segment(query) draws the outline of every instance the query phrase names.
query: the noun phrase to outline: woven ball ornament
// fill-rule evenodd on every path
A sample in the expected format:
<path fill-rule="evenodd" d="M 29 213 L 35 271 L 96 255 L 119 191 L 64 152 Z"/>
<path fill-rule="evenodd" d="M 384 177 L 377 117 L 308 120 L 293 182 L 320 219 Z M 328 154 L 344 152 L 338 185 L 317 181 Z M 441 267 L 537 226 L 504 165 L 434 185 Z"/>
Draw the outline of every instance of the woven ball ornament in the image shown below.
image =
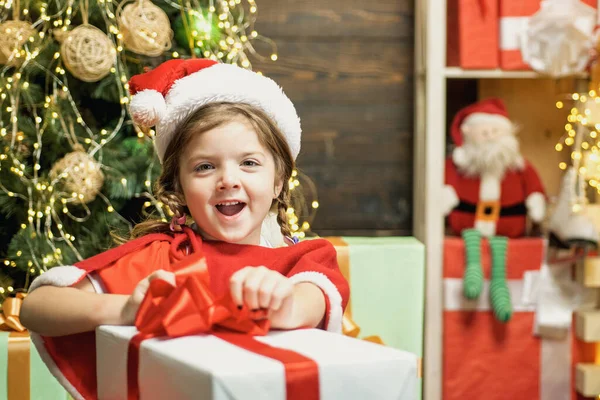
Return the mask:
<path fill-rule="evenodd" d="M 95 159 L 82 149 L 80 148 L 66 155 L 55 163 L 50 172 L 49 176 L 52 180 L 59 179 L 65 192 L 72 193 L 79 195 L 73 199 L 75 203 L 87 203 L 94 200 L 104 184 L 104 175 L 101 170 L 100 165 Z"/>
<path fill-rule="evenodd" d="M 91 25 L 85 24 L 72 30 L 62 43 L 60 52 L 66 67 L 76 78 L 86 82 L 94 82 L 99 80 L 108 75 L 116 60 L 116 51 L 111 41 L 103 31 Z"/>
<path fill-rule="evenodd" d="M 0 64 L 4 64 L 12 66 L 17 66 L 21 65 L 25 58 L 21 56 L 17 57 L 17 54 L 21 51 L 23 46 L 30 38 L 36 34 L 36 31 L 31 24 L 25 21 L 15 20 L 10 20 L 0 24 Z"/>
<path fill-rule="evenodd" d="M 123 36 L 123 42 L 126 48 L 135 53 L 155 57 L 170 49 L 172 44 L 171 41 L 173 34 L 167 14 L 159 7 L 155 5 L 149 0 L 139 0 L 134 3 L 126 5 L 118 15 L 118 20 L 119 28 Z M 125 2 L 118 6 L 121 7 Z"/>

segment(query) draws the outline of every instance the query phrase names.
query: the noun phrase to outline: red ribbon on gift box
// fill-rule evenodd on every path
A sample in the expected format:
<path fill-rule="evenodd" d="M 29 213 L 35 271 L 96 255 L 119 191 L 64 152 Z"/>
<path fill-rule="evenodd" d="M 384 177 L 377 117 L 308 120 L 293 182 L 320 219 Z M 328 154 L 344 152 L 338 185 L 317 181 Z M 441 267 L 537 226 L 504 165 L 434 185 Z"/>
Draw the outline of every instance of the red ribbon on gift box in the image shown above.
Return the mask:
<path fill-rule="evenodd" d="M 143 340 L 155 337 L 177 337 L 210 333 L 230 343 L 260 355 L 280 361 L 284 365 L 286 380 L 286 400 L 319 400 L 319 384 L 318 367 L 315 361 L 295 352 L 271 346 L 256 340 L 253 336 L 266 335 L 270 327 L 266 310 L 251 311 L 245 306 L 239 309 L 228 293 L 219 299 L 210 290 L 208 269 L 202 252 L 198 249 L 193 255 L 189 256 L 176 267 L 176 287 L 160 279 L 152 281 L 138 312 L 135 323 L 139 333 L 131 339 L 128 349 L 128 400 L 135 400 L 139 398 L 139 385 L 138 381 L 140 344 Z"/>

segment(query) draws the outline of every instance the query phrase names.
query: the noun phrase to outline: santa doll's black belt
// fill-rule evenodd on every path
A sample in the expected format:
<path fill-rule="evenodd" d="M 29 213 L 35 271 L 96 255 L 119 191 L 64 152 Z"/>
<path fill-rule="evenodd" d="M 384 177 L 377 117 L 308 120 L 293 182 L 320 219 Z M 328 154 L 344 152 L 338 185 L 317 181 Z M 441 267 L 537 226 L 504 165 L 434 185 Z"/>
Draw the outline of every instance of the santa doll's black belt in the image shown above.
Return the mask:
<path fill-rule="evenodd" d="M 508 206 L 504 206 L 500 208 L 500 216 L 522 216 L 527 214 L 527 210 L 524 203 L 519 203 L 512 205 Z M 472 203 L 466 202 L 461 200 L 455 210 L 475 214 L 477 209 L 477 205 Z"/>

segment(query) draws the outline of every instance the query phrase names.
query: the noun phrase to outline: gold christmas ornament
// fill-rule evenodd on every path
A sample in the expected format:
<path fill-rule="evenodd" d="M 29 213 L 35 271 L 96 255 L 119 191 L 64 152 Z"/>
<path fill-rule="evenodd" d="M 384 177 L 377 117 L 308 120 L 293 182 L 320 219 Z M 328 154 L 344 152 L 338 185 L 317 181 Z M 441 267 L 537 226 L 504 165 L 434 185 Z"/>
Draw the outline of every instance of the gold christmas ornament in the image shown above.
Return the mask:
<path fill-rule="evenodd" d="M 0 24 L 0 64 L 4 64 L 12 66 L 20 66 L 25 59 L 21 52 L 24 45 L 29 39 L 31 37 L 35 35 L 36 31 L 28 22 L 16 19 L 14 20 L 10 20 Z"/>
<path fill-rule="evenodd" d="M 138 0 L 133 3 L 125 5 L 126 1 L 121 3 L 117 12 L 117 18 L 119 25 L 119 29 L 123 36 L 123 42 L 126 48 L 135 53 L 155 57 L 170 49 L 172 44 L 171 41 L 173 34 L 167 14 L 159 7 L 155 5 L 149 0 Z"/>
<path fill-rule="evenodd" d="M 111 41 L 103 31 L 91 25 L 84 24 L 71 31 L 61 45 L 61 55 L 64 63 L 67 68 L 74 76 L 83 81 L 88 82 L 94 82 L 99 80 L 108 75 L 116 60 L 116 51 Z"/>
<path fill-rule="evenodd" d="M 64 191 L 68 193 L 74 193 L 73 197 L 74 203 L 80 204 L 93 201 L 102 188 L 104 181 L 104 174 L 102 173 L 100 164 L 79 145 L 73 152 L 66 154 L 63 158 L 56 162 L 49 173 L 49 177 L 53 180 L 59 180 Z"/>

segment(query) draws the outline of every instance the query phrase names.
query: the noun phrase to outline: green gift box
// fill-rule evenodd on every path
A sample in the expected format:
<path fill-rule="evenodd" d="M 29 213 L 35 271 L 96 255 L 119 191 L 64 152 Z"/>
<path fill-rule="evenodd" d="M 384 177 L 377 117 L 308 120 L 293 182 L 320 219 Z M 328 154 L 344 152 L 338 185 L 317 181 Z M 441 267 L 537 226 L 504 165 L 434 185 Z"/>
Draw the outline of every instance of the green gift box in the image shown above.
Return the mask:
<path fill-rule="evenodd" d="M 338 253 L 338 262 L 350 285 L 350 299 L 349 310 L 351 319 L 360 329 L 360 337 L 379 336 L 385 345 L 414 353 L 422 359 L 424 330 L 425 257 L 425 246 L 413 237 L 392 237 L 378 238 L 356 237 L 325 237 L 335 246 Z M 418 391 L 420 399 L 422 387 Z"/>
<path fill-rule="evenodd" d="M 31 341 L 28 332 L 0 332 L 0 400 L 66 400 L 71 398 L 66 391 L 52 375 L 45 365 L 35 347 Z"/>

